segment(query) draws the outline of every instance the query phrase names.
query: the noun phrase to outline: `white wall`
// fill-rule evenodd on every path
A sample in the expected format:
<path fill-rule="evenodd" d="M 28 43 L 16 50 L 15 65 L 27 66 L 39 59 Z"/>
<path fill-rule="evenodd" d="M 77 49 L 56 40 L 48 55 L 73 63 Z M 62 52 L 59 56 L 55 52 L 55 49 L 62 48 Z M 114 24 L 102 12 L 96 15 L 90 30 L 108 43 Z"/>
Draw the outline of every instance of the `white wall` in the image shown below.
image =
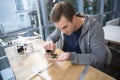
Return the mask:
<path fill-rule="evenodd" d="M 23 13 L 19 12 L 21 13 L 17 12 L 17 11 L 15 3 L 15 0 L 0 0 L 0 24 L 4 24 L 3 25 L 5 32 L 6 33 L 11 32 L 24 28 L 30 27 L 30 19 L 28 14 L 26 4 L 25 6 L 26 2 L 25 3 L 26 0 L 25 1 L 23 0 L 24 2 L 23 5 L 24 3 L 25 11 L 21 12 Z M 24 14 L 25 18 L 25 22 L 21 23 L 20 20 L 19 14 L 20 16 L 20 14 Z M 21 28 L 21 25 L 25 25 L 23 26 Z"/>
<path fill-rule="evenodd" d="M 13 2 L 15 0 L 0 0 L 0 4 L 1 2 L 0 7 L 0 24 L 3 24 L 4 29 L 6 33 L 9 32 L 19 29 L 18 23 L 17 19 L 18 21 L 17 16 L 15 10 L 15 6 Z"/>

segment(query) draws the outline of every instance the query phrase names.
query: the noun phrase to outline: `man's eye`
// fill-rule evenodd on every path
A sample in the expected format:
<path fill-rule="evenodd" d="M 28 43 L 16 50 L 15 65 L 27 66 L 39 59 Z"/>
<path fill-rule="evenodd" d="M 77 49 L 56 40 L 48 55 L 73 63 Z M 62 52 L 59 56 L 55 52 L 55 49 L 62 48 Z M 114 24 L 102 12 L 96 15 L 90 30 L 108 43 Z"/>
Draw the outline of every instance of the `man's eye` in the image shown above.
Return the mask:
<path fill-rule="evenodd" d="M 68 27 L 66 26 L 64 27 L 62 28 L 65 29 Z"/>

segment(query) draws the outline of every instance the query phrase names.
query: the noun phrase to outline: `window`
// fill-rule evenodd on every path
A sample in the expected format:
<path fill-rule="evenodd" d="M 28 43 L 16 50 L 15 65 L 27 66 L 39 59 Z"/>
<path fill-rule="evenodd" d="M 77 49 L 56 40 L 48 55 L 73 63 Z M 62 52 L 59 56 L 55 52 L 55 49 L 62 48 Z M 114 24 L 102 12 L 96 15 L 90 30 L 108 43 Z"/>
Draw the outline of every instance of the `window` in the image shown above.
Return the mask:
<path fill-rule="evenodd" d="M 47 13 L 48 20 L 50 23 L 50 13 L 54 5 L 54 4 L 58 2 L 57 0 L 48 0 L 47 5 L 46 3 Z"/>
<path fill-rule="evenodd" d="M 25 22 L 24 15 L 20 15 L 20 20 L 23 24 L 24 20 Z"/>
<path fill-rule="evenodd" d="M 24 10 L 24 9 L 23 5 L 22 0 L 15 0 L 17 10 Z"/>
<path fill-rule="evenodd" d="M 65 1 L 71 3 L 75 10 L 75 12 L 78 12 L 78 0 L 59 0 L 61 1 Z"/>
<path fill-rule="evenodd" d="M 104 12 L 111 11 L 113 10 L 114 6 L 114 4 L 115 0 L 105 0 L 104 11 Z"/>
<path fill-rule="evenodd" d="M 104 26 L 106 22 L 112 19 L 113 19 L 114 11 L 114 5 L 115 7 L 114 3 L 115 5 L 115 0 L 104 0 L 105 4 L 104 2 L 104 15 L 103 24 Z"/>
<path fill-rule="evenodd" d="M 95 14 L 99 13 L 99 0 L 84 0 L 84 10 L 85 14 Z"/>
<path fill-rule="evenodd" d="M 28 6 L 29 11 L 30 10 L 33 9 L 37 9 L 36 4 L 37 6 L 36 1 L 37 0 L 27 0 Z"/>

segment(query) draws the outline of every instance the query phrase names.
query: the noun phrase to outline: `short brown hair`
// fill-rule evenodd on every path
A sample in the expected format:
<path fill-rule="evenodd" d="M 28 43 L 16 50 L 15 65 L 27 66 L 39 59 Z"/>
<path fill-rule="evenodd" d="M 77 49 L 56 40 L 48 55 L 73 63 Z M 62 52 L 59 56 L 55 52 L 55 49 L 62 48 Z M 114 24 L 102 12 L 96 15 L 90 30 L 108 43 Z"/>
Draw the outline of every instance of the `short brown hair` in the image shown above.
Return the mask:
<path fill-rule="evenodd" d="M 66 17 L 68 21 L 72 21 L 73 15 L 75 15 L 75 12 L 73 7 L 70 3 L 66 2 L 58 2 L 60 3 L 56 3 L 53 8 L 50 14 L 50 20 L 53 22 L 58 22 L 61 17 L 62 16 Z"/>

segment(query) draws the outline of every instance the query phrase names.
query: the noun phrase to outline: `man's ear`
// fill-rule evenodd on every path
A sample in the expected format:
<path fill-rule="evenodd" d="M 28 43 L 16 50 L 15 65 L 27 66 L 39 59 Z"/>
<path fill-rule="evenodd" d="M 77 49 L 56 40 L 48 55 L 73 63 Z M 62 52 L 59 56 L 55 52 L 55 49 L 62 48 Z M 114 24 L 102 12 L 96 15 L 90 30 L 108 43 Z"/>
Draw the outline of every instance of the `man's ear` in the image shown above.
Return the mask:
<path fill-rule="evenodd" d="M 75 22 L 76 20 L 76 16 L 74 15 L 73 14 L 72 22 Z"/>

